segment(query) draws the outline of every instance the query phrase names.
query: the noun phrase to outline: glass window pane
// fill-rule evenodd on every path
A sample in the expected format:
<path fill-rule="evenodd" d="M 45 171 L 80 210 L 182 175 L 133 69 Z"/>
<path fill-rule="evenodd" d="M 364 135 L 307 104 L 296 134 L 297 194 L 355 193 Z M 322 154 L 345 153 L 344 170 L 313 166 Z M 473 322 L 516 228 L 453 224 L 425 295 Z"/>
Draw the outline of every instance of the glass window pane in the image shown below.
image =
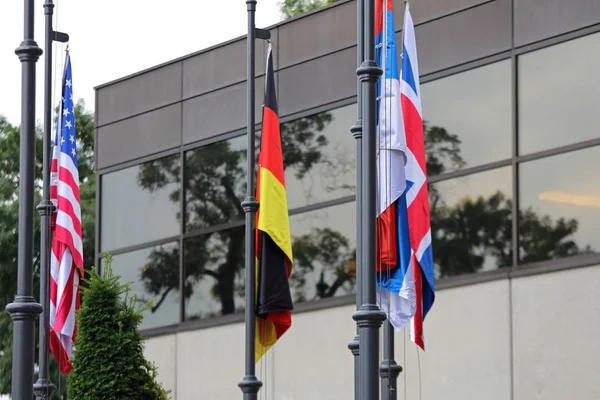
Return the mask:
<path fill-rule="evenodd" d="M 430 209 L 434 257 L 436 278 L 440 278 L 495 269 L 512 265 L 512 249 L 511 240 L 512 234 L 511 167 L 506 167 L 437 183 L 430 185 Z"/>
<path fill-rule="evenodd" d="M 600 34 L 594 34 L 520 56 L 518 60 L 519 72 L 519 149 L 521 154 L 525 154 L 565 145 L 581 141 L 600 137 L 600 132 L 597 128 L 600 124 L 600 114 L 597 107 L 600 102 L 600 78 L 598 74 L 600 67 Z"/>
<path fill-rule="evenodd" d="M 511 157 L 511 123 L 511 60 L 504 60 L 499 62 L 430 82 L 422 85 L 421 94 L 426 136 L 427 168 L 428 175 L 432 176 L 466 167 L 470 167 L 504 159 Z"/>
<path fill-rule="evenodd" d="M 357 119 L 356 103 L 333 110 L 320 113 L 282 124 L 281 128 L 288 207 L 292 209 L 354 194 L 355 190 L 355 141 L 349 130 Z"/>
<path fill-rule="evenodd" d="M 245 247 L 245 226 L 235 228 L 191 238 L 185 241 L 185 298 L 185 320 L 194 320 L 241 312 L 245 309 L 244 289 L 245 279 L 244 273 Z"/>
<path fill-rule="evenodd" d="M 569 256 L 597 250 L 600 246 L 600 238 L 597 233 L 600 222 L 600 188 L 597 171 L 600 170 L 600 147 L 587 149 L 520 164 L 520 222 L 519 226 L 520 246 L 520 257 L 522 262 L 532 262 Z"/>
<path fill-rule="evenodd" d="M 294 303 L 329 297 L 340 296 L 353 293 L 355 270 L 355 247 L 354 202 L 291 216 L 290 221 L 294 259 L 294 265 L 290 283 Z M 185 241 L 185 256 L 186 294 L 185 307 L 186 319 L 202 319 L 223 315 L 243 312 L 245 305 L 244 295 L 245 291 L 244 264 L 245 255 L 244 226 L 191 238 Z"/>
<path fill-rule="evenodd" d="M 139 328 L 145 329 L 175 324 L 179 322 L 179 305 L 180 301 L 179 290 L 179 247 L 177 242 L 173 242 L 154 247 L 119 255 L 113 256 L 112 268 L 114 275 L 119 275 L 121 284 L 127 284 L 132 282 L 130 296 L 134 294 L 138 297 L 138 307 L 144 306 L 149 300 L 153 302 L 151 308 L 143 312 L 143 321 Z"/>
<path fill-rule="evenodd" d="M 102 176 L 101 201 L 102 206 L 101 215 L 101 245 L 102 251 L 108 251 L 179 234 L 180 230 L 179 217 L 180 169 L 179 155 L 176 155 L 107 174 Z"/>
<path fill-rule="evenodd" d="M 185 167 L 186 231 L 191 231 L 244 219 L 244 214 L 241 203 L 245 196 L 246 190 L 246 134 L 235 138 L 215 143 L 187 152 L 185 159 Z"/>
<path fill-rule="evenodd" d="M 290 217 L 294 263 L 294 267 L 291 278 L 291 288 L 294 301 L 299 302 L 346 295 L 354 293 L 354 283 L 356 269 L 355 218 L 355 202 L 340 205 L 296 215 Z"/>

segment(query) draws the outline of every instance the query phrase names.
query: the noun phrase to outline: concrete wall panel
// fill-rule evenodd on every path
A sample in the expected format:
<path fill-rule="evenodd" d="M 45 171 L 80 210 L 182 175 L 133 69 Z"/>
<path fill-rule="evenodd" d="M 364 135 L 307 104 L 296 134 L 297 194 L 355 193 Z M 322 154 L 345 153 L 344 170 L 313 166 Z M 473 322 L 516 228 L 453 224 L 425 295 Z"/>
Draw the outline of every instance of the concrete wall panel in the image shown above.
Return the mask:
<path fill-rule="evenodd" d="M 600 399 L 600 386 L 597 381 L 600 374 L 600 366 L 598 359 L 600 352 L 599 340 L 600 336 L 600 266 L 596 266 L 538 276 L 516 279 L 512 282 L 513 288 L 514 382 L 515 391 L 514 400 L 542 399 L 546 400 L 579 399 Z"/>
<path fill-rule="evenodd" d="M 571 0 L 567 1 L 557 0 L 534 1 L 530 0 L 514 0 L 514 24 L 515 46 L 517 47 L 592 25 L 600 23 L 600 0 Z"/>
<path fill-rule="evenodd" d="M 357 31 L 356 2 L 349 2 L 319 13 L 307 18 L 302 18 L 279 27 L 279 60 L 281 68 L 336 51 L 346 47 L 356 45 L 357 41 Z"/>
<path fill-rule="evenodd" d="M 247 86 L 244 82 L 216 92 L 212 92 L 183 102 L 183 140 L 185 144 L 208 138 L 217 135 L 243 128 L 247 125 L 247 103 L 246 96 Z M 262 106 L 264 99 L 264 77 L 256 78 L 255 88 L 256 124 L 262 121 Z"/>
<path fill-rule="evenodd" d="M 101 127 L 97 129 L 97 144 L 96 155 L 99 168 L 104 168 L 179 146 L 181 142 L 181 103 L 173 105 L 143 114 L 115 123 Z"/>
<path fill-rule="evenodd" d="M 416 33 L 420 74 L 422 75 L 445 69 L 450 67 L 509 50 L 511 45 L 511 5 L 509 0 L 499 0 L 474 8 L 415 27 Z M 402 41 L 401 32 L 397 36 L 398 44 Z"/>
<path fill-rule="evenodd" d="M 356 95 L 356 47 L 339 52 L 279 71 L 279 80 L 280 116 L 288 115 L 314 107 Z M 353 122 L 348 121 L 351 126 Z"/>
<path fill-rule="evenodd" d="M 247 47 L 246 38 L 192 57 L 183 61 L 183 98 L 201 94 L 227 86 L 245 81 L 247 77 L 246 67 Z M 267 42 L 260 40 L 256 40 L 255 72 L 257 77 L 265 73 L 265 63 L 267 51 Z M 275 49 L 278 49 L 277 28 L 271 31 L 271 39 Z M 274 64 L 277 69 L 277 57 L 274 57 Z M 274 50 L 275 55 L 278 50 Z"/>
<path fill-rule="evenodd" d="M 100 126 L 175 102 L 181 100 L 182 70 L 182 63 L 178 62 L 125 80 L 102 88 L 98 90 L 96 107 L 98 111 L 96 124 Z"/>

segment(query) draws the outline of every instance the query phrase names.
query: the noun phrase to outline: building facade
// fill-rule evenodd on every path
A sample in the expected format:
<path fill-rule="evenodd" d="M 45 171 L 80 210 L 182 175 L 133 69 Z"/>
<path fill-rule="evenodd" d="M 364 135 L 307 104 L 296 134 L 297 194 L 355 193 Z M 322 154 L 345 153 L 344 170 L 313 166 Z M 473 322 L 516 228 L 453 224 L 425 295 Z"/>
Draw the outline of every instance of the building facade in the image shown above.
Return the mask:
<path fill-rule="evenodd" d="M 600 276 L 600 188 L 598 177 L 600 161 L 600 0 L 417 0 L 410 3 L 416 29 L 425 128 L 437 294 L 436 302 L 424 325 L 426 352 L 419 352 L 403 331 L 396 335 L 396 360 L 405 368 L 398 381 L 398 399 L 599 400 Z M 242 396 L 237 384 L 243 376 L 244 332 L 244 215 L 240 205 L 245 193 L 246 121 L 246 39 L 239 38 L 96 88 L 97 256 L 113 254 L 113 268 L 143 301 L 154 299 L 153 307 L 143 314 L 147 356 L 158 365 L 161 380 L 177 399 L 230 400 Z M 346 344 L 354 337 L 355 215 L 354 139 L 348 130 L 356 121 L 356 1 L 340 1 L 330 7 L 271 26 L 295 264 L 291 283 L 295 306 L 292 326 L 256 369 L 268 397 L 279 400 L 304 399 L 335 400 L 353 398 L 353 361 Z M 256 117 L 260 134 L 266 46 L 257 40 L 256 75 Z M 402 29 L 403 2 L 394 0 L 396 29 Z"/>

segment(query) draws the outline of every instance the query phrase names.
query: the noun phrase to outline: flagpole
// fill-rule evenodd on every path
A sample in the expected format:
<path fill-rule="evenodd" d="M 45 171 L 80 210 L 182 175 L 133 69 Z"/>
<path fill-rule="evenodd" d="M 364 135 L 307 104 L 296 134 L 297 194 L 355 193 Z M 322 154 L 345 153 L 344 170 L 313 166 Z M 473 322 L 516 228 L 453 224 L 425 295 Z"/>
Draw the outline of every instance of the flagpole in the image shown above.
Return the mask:
<path fill-rule="evenodd" d="M 382 400 L 397 400 L 397 379 L 403 368 L 395 362 L 395 344 L 394 329 L 389 318 L 383 324 L 383 359 L 380 366 L 379 371 L 381 382 L 381 390 Z M 388 19 L 386 14 L 387 6 L 384 1 L 381 8 L 386 11 L 382 12 L 383 20 L 383 27 L 386 40 L 384 43 L 384 48 L 387 48 L 389 38 L 387 36 L 388 29 L 387 24 Z M 404 28 L 402 31 L 402 38 L 404 38 Z M 402 39 L 402 44 L 405 42 Z M 401 52 L 401 58 L 403 53 Z"/>
<path fill-rule="evenodd" d="M 42 311 L 42 306 L 36 302 L 33 296 L 33 256 L 35 149 L 35 109 L 36 63 L 42 53 L 41 49 L 34 40 L 34 0 L 24 0 L 24 39 L 15 51 L 22 65 L 21 105 L 19 206 L 18 252 L 17 263 L 18 268 L 17 291 L 14 301 L 6 306 L 6 311 L 10 314 L 13 321 L 12 387 L 12 400 L 33 399 L 33 380 L 35 348 L 34 344 L 35 320 Z"/>
<path fill-rule="evenodd" d="M 40 300 L 43 304 L 43 310 L 39 322 L 39 371 L 38 380 L 33 387 L 36 399 L 49 399 L 56 388 L 50 380 L 48 362 L 49 334 L 49 275 L 50 253 L 50 219 L 53 207 L 49 197 L 50 174 L 51 130 L 52 100 L 51 96 L 52 56 L 52 18 L 54 5 L 52 0 L 46 0 L 44 4 L 45 24 L 45 76 L 44 99 L 44 125 L 43 148 L 43 188 L 42 201 L 37 207 L 41 220 L 40 269 Z"/>
<path fill-rule="evenodd" d="M 362 304 L 362 264 L 362 243 L 361 239 L 362 225 L 362 186 L 361 182 L 362 176 L 362 101 L 361 82 L 357 77 L 357 120 L 350 130 L 355 140 L 356 184 L 356 199 L 355 203 L 356 215 L 356 227 L 355 286 L 356 310 L 358 311 Z M 360 363 L 359 356 L 360 352 L 359 347 L 359 330 L 357 326 L 355 338 L 347 345 L 354 357 L 354 396 L 355 400 L 360 399 Z M 359 68 L 364 57 L 364 35 L 363 16 L 364 0 L 357 0 L 357 68 Z"/>
<path fill-rule="evenodd" d="M 246 303 L 245 312 L 245 375 L 238 385 L 242 391 L 244 400 L 257 400 L 257 394 L 263 384 L 255 375 L 255 331 L 256 327 L 255 314 L 255 297 L 256 289 L 255 285 L 256 277 L 255 231 L 254 227 L 256 212 L 259 206 L 254 194 L 255 146 L 255 40 L 257 36 L 261 39 L 266 40 L 270 39 L 270 32 L 263 30 L 256 30 L 255 23 L 256 0 L 247 0 L 248 23 L 247 44 L 247 190 L 246 197 L 241 204 L 245 214 L 245 299 Z"/>
<path fill-rule="evenodd" d="M 357 71 L 361 83 L 362 97 L 362 111 L 363 131 L 362 152 L 362 190 L 364 194 L 361 206 L 362 216 L 362 258 L 360 267 L 363 271 L 363 281 L 362 304 L 358 311 L 352 317 L 357 323 L 359 332 L 360 364 L 360 380 L 361 400 L 379 400 L 378 368 L 379 364 L 379 329 L 386 316 L 380 309 L 376 301 L 376 270 L 375 266 L 376 258 L 376 160 L 376 83 L 383 72 L 378 66 L 374 59 L 374 0 L 365 0 L 364 5 L 363 21 L 364 37 L 364 52 L 363 61 Z"/>
<path fill-rule="evenodd" d="M 380 368 L 381 386 L 382 400 L 397 400 L 397 378 L 403 369 L 394 359 L 395 348 L 394 335 L 394 329 L 389 320 L 383 323 L 383 359 Z"/>
<path fill-rule="evenodd" d="M 51 139 L 52 117 L 52 64 L 53 58 L 52 45 L 54 41 L 63 42 L 69 41 L 68 35 L 53 31 L 52 20 L 54 5 L 52 0 L 46 0 L 44 4 L 45 24 L 45 61 L 44 114 L 43 155 L 43 165 L 42 169 L 43 185 L 42 201 L 37 207 L 41 220 L 40 245 L 40 299 L 43 303 L 43 309 L 39 323 L 39 354 L 38 358 L 39 368 L 38 381 L 34 384 L 33 388 L 36 399 L 49 399 L 56 388 L 50 380 L 48 359 L 49 355 L 49 324 L 50 316 L 48 311 L 50 306 L 49 285 L 49 275 L 51 234 L 50 220 L 54 207 L 50 200 L 49 185 L 50 187 Z"/>

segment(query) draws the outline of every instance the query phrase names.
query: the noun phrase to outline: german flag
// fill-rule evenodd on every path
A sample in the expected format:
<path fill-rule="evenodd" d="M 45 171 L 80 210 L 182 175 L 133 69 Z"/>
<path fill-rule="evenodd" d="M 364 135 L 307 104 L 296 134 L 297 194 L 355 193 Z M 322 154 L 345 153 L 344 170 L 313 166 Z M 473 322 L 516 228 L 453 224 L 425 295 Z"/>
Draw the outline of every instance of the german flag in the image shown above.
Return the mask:
<path fill-rule="evenodd" d="M 274 77 L 271 44 L 268 46 L 265 95 L 263 114 L 261 145 L 259 157 L 256 197 L 260 204 L 257 214 L 256 247 L 257 266 L 256 335 L 256 363 L 287 330 L 291 325 L 291 311 L 293 307 L 289 282 L 293 260 L 284 174 L 282 149 Z"/>

